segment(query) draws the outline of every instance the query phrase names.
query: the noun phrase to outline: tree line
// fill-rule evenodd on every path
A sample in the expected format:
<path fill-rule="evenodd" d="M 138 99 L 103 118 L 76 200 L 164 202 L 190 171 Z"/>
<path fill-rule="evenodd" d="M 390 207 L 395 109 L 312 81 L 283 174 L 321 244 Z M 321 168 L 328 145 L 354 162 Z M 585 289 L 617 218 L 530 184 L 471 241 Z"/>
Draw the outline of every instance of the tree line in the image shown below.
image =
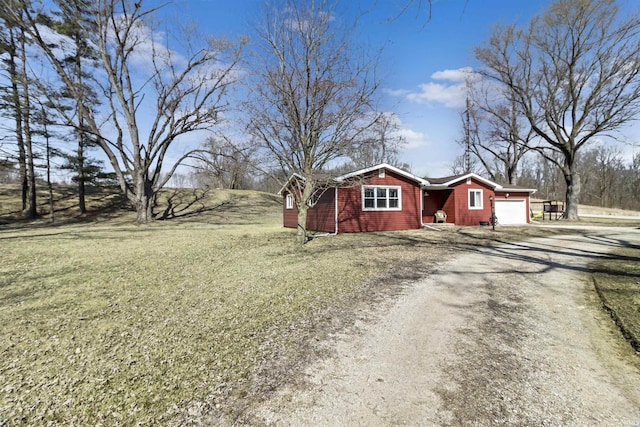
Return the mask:
<path fill-rule="evenodd" d="M 251 42 L 244 38 L 233 41 L 197 32 L 192 26 L 161 27 L 161 7 L 152 1 L 102 0 L 0 0 L 0 57 L 3 71 L 1 112 L 8 118 L 0 147 L 3 151 L 3 171 L 15 174 L 22 187 L 24 216 L 35 217 L 36 168 L 41 160 L 60 157 L 53 142 L 72 138 L 73 150 L 67 148 L 66 161 L 78 182 L 79 204 L 83 212 L 84 185 L 99 177 L 116 184 L 135 208 L 138 222 L 153 221 L 157 192 L 171 180 L 225 188 L 275 188 L 294 173 L 304 178 L 295 195 L 300 227 L 298 240 L 304 242 L 306 217 L 316 187 L 327 173 L 384 162 L 396 164 L 404 143 L 395 114 L 377 110 L 377 98 L 381 84 L 376 71 L 378 55 L 358 46 L 353 37 L 357 22 L 339 18 L 335 2 L 321 1 L 308 3 L 285 0 L 265 4 Z M 577 219 L 577 200 L 612 204 L 625 202 L 624 191 L 637 192 L 637 158 L 629 166 L 616 153 L 597 148 L 596 141 L 610 137 L 636 118 L 640 104 L 640 50 L 638 46 L 640 23 L 637 14 L 621 15 L 616 0 L 557 0 L 526 26 L 498 25 L 474 53 L 482 65 L 469 79 L 469 99 L 463 120 L 464 141 L 470 155 L 461 162 L 464 171 L 471 169 L 471 157 L 493 178 L 544 189 L 545 197 L 566 199 L 568 219 Z M 204 143 L 175 157 L 170 150 L 185 143 L 185 136 L 203 133 Z M 110 175 L 100 175 L 100 165 L 87 153 L 95 148 L 106 160 Z M 431 20 L 431 2 L 406 1 L 399 13 L 411 6 L 426 9 Z M 225 132 L 222 124 L 231 115 L 238 117 L 236 132 Z M 231 105 L 230 88 L 240 88 L 243 100 Z M 175 172 L 186 159 L 194 169 L 192 173 Z M 165 36 L 161 42 L 154 36 L 161 28 Z"/>
<path fill-rule="evenodd" d="M 375 112 L 373 100 L 379 84 L 374 75 L 373 59 L 364 53 L 356 58 L 350 36 L 352 28 L 336 29 L 339 24 L 330 13 L 328 1 L 304 5 L 289 0 L 265 6 L 263 23 L 256 30 L 255 67 L 246 61 L 240 69 L 241 54 L 247 39 L 232 41 L 197 32 L 190 26 L 175 26 L 174 30 L 162 28 L 166 35 L 160 43 L 154 35 L 159 28 L 160 7 L 151 1 L 101 0 L 0 0 L 0 43 L 3 77 L 1 113 L 12 119 L 12 127 L 4 130 L 8 138 L 2 142 L 5 175 L 15 164 L 22 187 L 24 216 L 31 218 L 37 215 L 35 202 L 37 161 L 43 156 L 34 149 L 55 134 L 43 131 L 44 124 L 75 140 L 75 149 L 66 158 L 78 184 L 80 211 L 84 212 L 84 185 L 96 177 L 98 163 L 86 154 L 92 146 L 99 150 L 112 171 L 110 177 L 136 209 L 138 223 L 153 220 L 157 192 L 172 178 L 179 165 L 189 158 L 203 177 L 208 170 L 217 184 L 235 188 L 249 185 L 246 179 L 249 168 L 275 180 L 296 171 L 311 176 L 339 157 L 361 163 L 396 156 L 402 139 L 393 133 L 397 123 L 386 113 Z M 219 131 L 225 115 L 234 110 L 247 112 L 241 133 L 250 135 L 250 141 L 237 140 Z M 168 161 L 171 147 L 184 142 L 185 136 L 207 131 L 212 132 L 203 145 Z M 249 101 L 238 105 L 229 105 L 229 87 L 239 85 L 239 75 L 248 75 L 243 82 Z"/>
<path fill-rule="evenodd" d="M 597 146 L 603 141 L 614 139 L 621 129 L 637 119 L 640 112 L 640 18 L 637 13 L 622 14 L 616 0 L 558 0 L 524 26 L 500 25 L 494 27 L 488 40 L 474 50 L 476 57 L 483 66 L 468 79 L 469 99 L 464 117 L 465 144 L 483 169 L 494 175 L 500 175 L 508 182 L 522 184 L 525 177 L 533 188 L 542 188 L 543 195 L 566 201 L 566 219 L 578 220 L 578 202 L 602 205 L 636 206 L 638 194 L 637 156 L 626 166 L 618 153 Z M 530 168 L 526 171 L 522 163 L 531 152 L 540 156 Z M 561 187 L 564 194 L 559 196 L 556 187 Z M 547 170 L 556 178 L 551 178 Z"/>

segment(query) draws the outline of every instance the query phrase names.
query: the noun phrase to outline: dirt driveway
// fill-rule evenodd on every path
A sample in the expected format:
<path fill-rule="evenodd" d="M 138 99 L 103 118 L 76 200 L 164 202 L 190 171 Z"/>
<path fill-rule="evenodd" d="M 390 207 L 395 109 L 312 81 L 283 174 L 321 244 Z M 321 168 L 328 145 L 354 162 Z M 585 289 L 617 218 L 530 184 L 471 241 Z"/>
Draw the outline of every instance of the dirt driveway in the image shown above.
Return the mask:
<path fill-rule="evenodd" d="M 324 426 L 359 425 L 368 426 L 413 425 L 565 425 L 640 426 L 640 373 L 638 359 L 606 316 L 596 308 L 591 285 L 585 267 L 588 261 L 622 245 L 640 244 L 640 229 L 611 228 L 604 231 L 586 230 L 578 234 L 539 239 L 493 248 L 480 248 L 443 264 L 434 273 L 409 287 L 401 297 L 380 309 L 375 321 L 359 325 L 359 333 L 337 339 L 335 355 L 309 370 L 306 388 L 293 387 L 282 391 L 254 413 L 256 423 L 269 425 Z"/>

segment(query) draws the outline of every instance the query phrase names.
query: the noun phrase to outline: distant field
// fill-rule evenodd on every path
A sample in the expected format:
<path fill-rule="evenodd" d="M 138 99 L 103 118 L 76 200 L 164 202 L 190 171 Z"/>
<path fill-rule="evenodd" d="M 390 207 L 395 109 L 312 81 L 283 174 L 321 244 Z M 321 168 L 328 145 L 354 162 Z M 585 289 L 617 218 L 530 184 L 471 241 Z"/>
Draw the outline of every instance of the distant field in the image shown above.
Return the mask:
<path fill-rule="evenodd" d="M 546 235 L 557 231 L 534 227 L 506 228 L 493 232 L 487 227 L 452 227 L 445 232 L 418 230 L 403 232 L 354 234 L 315 239 L 300 249 L 294 243 L 294 230 L 281 228 L 281 198 L 271 194 L 243 191 L 166 190 L 157 211 L 162 220 L 143 226 L 133 225 L 134 216 L 115 193 L 97 192 L 91 195 L 90 214 L 82 218 L 61 209 L 53 226 L 44 219 L 27 223 L 13 220 L 13 211 L 3 211 L 16 189 L 0 188 L 0 244 L 0 425 L 99 425 L 169 425 L 233 423 L 246 407 L 298 373 L 301 366 L 319 355 L 321 339 L 350 325 L 365 309 L 388 295 L 401 292 L 404 283 L 426 274 L 440 261 L 479 245 L 491 245 L 506 240 Z M 72 201 L 74 192 L 58 190 Z"/>
<path fill-rule="evenodd" d="M 583 205 L 581 203 L 578 207 L 578 215 L 594 215 L 617 216 L 635 216 L 640 217 L 640 211 L 633 211 L 614 208 L 610 208 L 595 206 Z M 543 199 L 531 199 L 531 203 L 532 209 L 535 213 L 542 210 Z"/>

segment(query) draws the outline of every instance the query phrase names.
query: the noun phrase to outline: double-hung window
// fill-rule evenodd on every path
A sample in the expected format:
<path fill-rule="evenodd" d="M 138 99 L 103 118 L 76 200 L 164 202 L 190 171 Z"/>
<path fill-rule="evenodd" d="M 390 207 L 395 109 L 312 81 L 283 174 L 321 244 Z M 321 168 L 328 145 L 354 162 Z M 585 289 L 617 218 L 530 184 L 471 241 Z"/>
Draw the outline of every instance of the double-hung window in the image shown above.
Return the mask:
<path fill-rule="evenodd" d="M 469 189 L 469 202 L 468 206 L 470 210 L 479 210 L 483 209 L 483 191 L 478 189 Z"/>
<path fill-rule="evenodd" d="M 294 202 L 292 193 L 291 195 L 290 193 L 286 194 L 286 209 L 293 209 Z"/>
<path fill-rule="evenodd" d="M 401 210 L 401 187 L 397 186 L 393 186 L 389 187 L 385 186 L 363 186 L 363 210 Z"/>

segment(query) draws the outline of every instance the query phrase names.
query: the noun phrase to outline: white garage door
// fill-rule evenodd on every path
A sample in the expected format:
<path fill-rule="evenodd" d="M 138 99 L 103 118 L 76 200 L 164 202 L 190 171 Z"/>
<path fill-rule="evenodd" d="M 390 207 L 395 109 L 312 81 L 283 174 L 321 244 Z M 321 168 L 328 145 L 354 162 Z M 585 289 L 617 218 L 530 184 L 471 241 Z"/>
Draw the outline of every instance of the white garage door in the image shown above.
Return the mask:
<path fill-rule="evenodd" d="M 508 225 L 519 224 L 527 224 L 527 216 L 525 199 L 499 199 L 495 201 L 495 211 L 498 224 Z"/>

